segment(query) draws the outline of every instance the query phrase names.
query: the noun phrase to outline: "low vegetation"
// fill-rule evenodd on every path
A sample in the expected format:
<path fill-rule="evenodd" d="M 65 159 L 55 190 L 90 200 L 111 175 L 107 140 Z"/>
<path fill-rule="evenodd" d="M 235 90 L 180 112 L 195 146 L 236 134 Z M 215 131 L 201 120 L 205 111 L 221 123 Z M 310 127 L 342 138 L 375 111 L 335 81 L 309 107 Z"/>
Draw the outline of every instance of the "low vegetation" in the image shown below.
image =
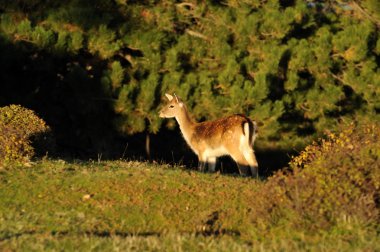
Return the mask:
<path fill-rule="evenodd" d="M 40 161 L 31 167 L 1 170 L 0 177 L 0 249 L 5 250 L 102 250 L 189 251 L 256 251 L 275 250 L 301 251 L 308 250 L 329 251 L 333 250 L 346 251 L 358 250 L 375 251 L 380 250 L 379 221 L 379 182 L 380 166 L 378 161 L 380 156 L 379 139 L 379 125 L 346 126 L 339 134 L 331 134 L 327 139 L 310 146 L 290 163 L 290 171 L 281 171 L 265 180 L 260 180 L 220 174 L 206 174 L 166 165 L 119 161 L 105 162 L 90 162 Z"/>
<path fill-rule="evenodd" d="M 32 141 L 39 143 L 47 144 L 47 136 L 50 130 L 50 129 L 43 120 L 38 117 L 33 111 L 18 105 L 12 105 L 0 108 L 0 167 L 11 163 L 14 165 L 18 163 L 21 164 L 28 162 L 35 153 L 32 143 Z"/>
<path fill-rule="evenodd" d="M 367 124 L 356 126 L 352 124 L 343 128 L 338 134 L 330 133 L 328 139 L 309 146 L 290 162 L 290 171 L 281 171 L 269 178 L 262 188 L 262 195 L 267 195 L 259 198 L 264 201 L 259 203 L 263 212 L 253 218 L 261 221 L 266 216 L 265 220 L 272 225 L 278 222 L 280 226 L 285 223 L 288 228 L 313 232 L 320 230 L 330 230 L 335 228 L 343 222 L 353 222 L 364 227 L 375 227 L 379 224 L 380 174 L 380 149 L 379 145 L 380 135 L 380 128 L 378 124 Z"/>

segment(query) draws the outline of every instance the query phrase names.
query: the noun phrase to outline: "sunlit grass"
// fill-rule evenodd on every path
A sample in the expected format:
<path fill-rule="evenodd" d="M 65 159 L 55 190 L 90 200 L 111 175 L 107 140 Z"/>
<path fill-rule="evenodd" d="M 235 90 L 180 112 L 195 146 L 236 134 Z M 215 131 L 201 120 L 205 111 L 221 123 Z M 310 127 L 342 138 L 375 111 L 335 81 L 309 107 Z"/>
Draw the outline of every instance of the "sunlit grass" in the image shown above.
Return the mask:
<path fill-rule="evenodd" d="M 41 161 L 28 168 L 13 169 L 0 171 L 0 250 L 43 251 L 49 250 L 88 251 L 132 250 L 139 251 L 266 251 L 290 250 L 294 251 L 311 250 L 330 250 L 336 248 L 343 250 L 360 249 L 376 250 L 379 239 L 377 234 L 365 229 L 359 224 L 356 228 L 354 220 L 342 221 L 342 229 L 338 227 L 331 232 L 318 232 L 313 234 L 303 230 L 287 230 L 286 226 L 279 225 L 263 232 L 251 218 L 256 213 L 252 205 L 265 182 L 247 178 L 217 174 L 205 174 L 166 165 L 119 161 L 105 162 L 68 163 L 63 161 Z M 346 225 L 351 225 L 351 233 L 347 233 Z"/>

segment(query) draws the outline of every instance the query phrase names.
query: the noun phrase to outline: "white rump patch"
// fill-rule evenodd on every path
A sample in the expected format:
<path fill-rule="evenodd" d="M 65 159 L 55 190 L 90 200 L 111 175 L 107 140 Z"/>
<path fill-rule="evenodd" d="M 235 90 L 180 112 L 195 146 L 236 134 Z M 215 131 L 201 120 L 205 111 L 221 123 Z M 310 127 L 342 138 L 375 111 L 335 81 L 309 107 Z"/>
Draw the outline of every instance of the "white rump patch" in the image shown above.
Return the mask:
<path fill-rule="evenodd" d="M 247 136 L 243 135 L 241 135 L 240 138 L 239 145 L 239 149 L 242 153 L 247 149 L 248 145 L 248 141 Z"/>

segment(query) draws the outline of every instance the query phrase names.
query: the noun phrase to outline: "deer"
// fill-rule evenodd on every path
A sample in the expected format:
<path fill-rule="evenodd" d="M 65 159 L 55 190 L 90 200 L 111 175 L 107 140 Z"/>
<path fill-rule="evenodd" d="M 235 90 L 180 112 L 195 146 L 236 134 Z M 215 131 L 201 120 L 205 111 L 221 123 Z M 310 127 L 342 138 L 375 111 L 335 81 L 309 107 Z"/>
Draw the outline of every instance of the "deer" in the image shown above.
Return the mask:
<path fill-rule="evenodd" d="M 189 113 L 187 107 L 182 100 L 174 94 L 174 96 L 166 93 L 165 95 L 169 102 L 159 111 L 159 118 L 175 118 L 179 126 L 183 137 L 191 149 L 198 157 L 199 162 L 198 166 L 198 170 L 203 172 L 208 168 L 208 172 L 215 172 L 216 162 L 217 158 L 223 156 L 230 156 L 237 164 L 240 175 L 258 177 L 258 165 L 253 148 L 254 142 L 257 136 L 257 126 L 256 122 L 241 114 L 236 114 L 211 121 L 200 122 L 196 122 Z"/>

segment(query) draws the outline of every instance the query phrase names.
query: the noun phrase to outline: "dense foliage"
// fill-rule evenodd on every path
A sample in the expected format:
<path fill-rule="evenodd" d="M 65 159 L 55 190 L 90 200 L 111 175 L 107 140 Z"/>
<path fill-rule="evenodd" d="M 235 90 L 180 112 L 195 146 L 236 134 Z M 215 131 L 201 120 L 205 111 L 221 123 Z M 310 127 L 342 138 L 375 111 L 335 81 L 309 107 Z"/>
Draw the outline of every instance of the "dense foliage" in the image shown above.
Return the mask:
<path fill-rule="evenodd" d="M 12 105 L 0 108 L 0 167 L 3 166 L 19 164 L 24 164 L 29 161 L 35 153 L 32 143 L 33 140 L 41 142 L 40 147 L 47 147 L 49 143 L 47 136 L 50 130 L 46 123 L 41 119 L 31 110 L 22 107 L 18 105 Z"/>
<path fill-rule="evenodd" d="M 262 190 L 263 196 L 259 197 L 258 208 L 263 211 L 254 217 L 259 220 L 263 218 L 279 225 L 286 225 L 298 229 L 317 230 L 334 228 L 347 221 L 366 226 L 377 226 L 380 220 L 380 165 L 379 161 L 380 155 L 380 123 L 356 125 L 345 125 L 339 134 L 330 133 L 328 139 L 322 140 L 309 146 L 290 162 L 292 172 L 280 171 L 269 179 Z"/>
<path fill-rule="evenodd" d="M 173 127 L 172 120 L 165 126 L 157 116 L 157 109 L 165 92 L 175 92 L 185 100 L 197 119 L 211 119 L 230 113 L 244 113 L 263 123 L 260 132 L 260 146 L 294 148 L 329 130 L 335 129 L 339 120 L 360 120 L 364 117 L 379 120 L 380 98 L 380 69 L 379 2 L 375 0 L 351 1 L 258 0 L 230 1 L 137 1 L 109 0 L 31 1 L 18 0 L 0 4 L 0 81 L 1 85 L 0 104 L 19 103 L 35 109 L 55 130 L 58 142 L 65 147 L 90 151 L 99 151 L 107 149 L 105 145 L 112 142 L 113 137 L 147 131 L 156 132 L 166 126 Z"/>

